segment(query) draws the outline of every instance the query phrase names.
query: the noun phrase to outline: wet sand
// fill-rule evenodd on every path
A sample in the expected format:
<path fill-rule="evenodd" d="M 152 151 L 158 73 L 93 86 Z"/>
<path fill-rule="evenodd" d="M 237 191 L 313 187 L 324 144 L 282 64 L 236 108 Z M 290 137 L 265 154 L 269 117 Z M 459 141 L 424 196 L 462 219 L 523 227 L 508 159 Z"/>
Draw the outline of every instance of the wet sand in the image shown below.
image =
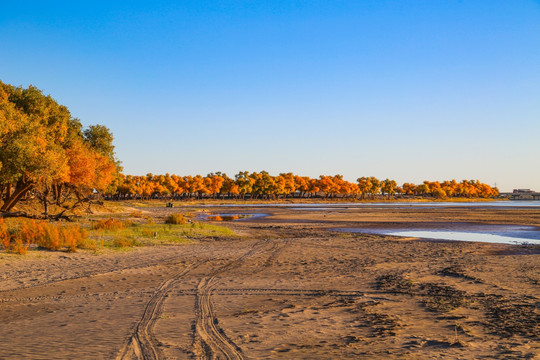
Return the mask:
<path fill-rule="evenodd" d="M 205 241 L 178 246 L 145 247 L 96 255 L 82 251 L 76 253 L 32 252 L 26 257 L 0 253 L 0 358 L 37 359 L 219 359 L 417 359 L 540 358 L 540 247 L 464 242 L 426 241 L 371 234 L 347 234 L 328 231 L 332 227 L 409 226 L 466 223 L 540 226 L 540 211 L 536 209 L 481 209 L 455 208 L 392 209 L 379 207 L 306 211 L 281 208 L 247 208 L 234 208 L 239 213 L 266 212 L 272 216 L 221 224 L 235 230 L 240 237 Z M 182 209 L 144 208 L 157 219 Z"/>

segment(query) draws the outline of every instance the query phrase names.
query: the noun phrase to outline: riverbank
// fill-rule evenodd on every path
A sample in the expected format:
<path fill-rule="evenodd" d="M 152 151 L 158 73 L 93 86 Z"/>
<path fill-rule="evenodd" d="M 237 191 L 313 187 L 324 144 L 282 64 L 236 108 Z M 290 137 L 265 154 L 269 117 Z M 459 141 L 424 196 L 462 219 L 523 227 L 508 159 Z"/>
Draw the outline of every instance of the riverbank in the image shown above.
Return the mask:
<path fill-rule="evenodd" d="M 207 238 L 179 245 L 147 246 L 118 251 L 62 253 L 35 250 L 25 257 L 1 254 L 0 335 L 3 340 L 0 357 L 28 359 L 88 359 L 137 358 L 137 354 L 156 354 L 158 358 L 207 358 L 212 355 L 234 358 L 351 358 L 533 358 L 540 353 L 539 335 L 540 247 L 468 242 L 423 241 L 375 234 L 341 234 L 328 231 L 332 227 L 403 224 L 467 223 L 540 226 L 540 210 L 529 208 L 395 208 L 379 207 L 306 210 L 248 207 L 233 208 L 240 213 L 269 213 L 268 217 L 213 223 L 230 228 L 237 236 L 229 239 Z M 158 223 L 171 213 L 194 210 L 188 207 L 174 208 L 146 206 L 137 208 Z M 223 212 L 223 207 L 210 208 L 208 212 Z"/>

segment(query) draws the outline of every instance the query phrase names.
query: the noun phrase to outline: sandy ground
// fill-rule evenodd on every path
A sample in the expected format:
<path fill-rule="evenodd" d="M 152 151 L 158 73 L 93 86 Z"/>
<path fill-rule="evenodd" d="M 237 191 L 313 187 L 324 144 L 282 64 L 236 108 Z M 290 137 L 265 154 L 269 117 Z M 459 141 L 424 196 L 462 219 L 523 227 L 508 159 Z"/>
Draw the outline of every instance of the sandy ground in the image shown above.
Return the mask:
<path fill-rule="evenodd" d="M 255 220 L 223 223 L 242 235 L 232 240 L 213 240 L 177 246 L 148 247 L 95 255 L 88 252 L 66 253 L 35 251 L 24 257 L 0 253 L 0 359 L 420 359 L 536 359 L 540 358 L 540 247 L 457 242 L 434 242 L 366 234 L 345 234 L 328 231 L 328 227 L 391 226 L 398 224 L 472 223 L 540 225 L 540 212 L 536 209 L 472 209 L 461 208 L 395 209 L 371 207 L 359 209 L 336 209 L 329 211 L 303 211 L 287 209 L 234 209 L 235 212 L 268 212 L 274 216 Z M 144 208 L 158 218 L 180 209 Z"/>

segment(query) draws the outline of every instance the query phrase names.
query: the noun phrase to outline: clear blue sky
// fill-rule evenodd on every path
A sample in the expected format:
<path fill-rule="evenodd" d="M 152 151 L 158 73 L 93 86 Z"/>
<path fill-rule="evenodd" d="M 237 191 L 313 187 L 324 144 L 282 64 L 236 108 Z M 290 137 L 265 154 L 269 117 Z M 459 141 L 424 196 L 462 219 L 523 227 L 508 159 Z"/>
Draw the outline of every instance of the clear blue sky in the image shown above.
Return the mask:
<path fill-rule="evenodd" d="M 122 160 L 126 174 L 167 173 L 183 175 L 223 171 L 231 176 L 241 170 L 296 173 L 316 177 L 321 174 L 343 174 L 348 181 L 364 175 L 396 179 L 398 183 L 453 179 L 478 179 L 507 191 L 515 187 L 540 189 L 540 2 L 519 0 L 399 1 L 0 1 L 0 80 L 16 85 L 36 85 L 65 105 L 86 125 L 101 123 L 113 130 L 118 158 Z"/>

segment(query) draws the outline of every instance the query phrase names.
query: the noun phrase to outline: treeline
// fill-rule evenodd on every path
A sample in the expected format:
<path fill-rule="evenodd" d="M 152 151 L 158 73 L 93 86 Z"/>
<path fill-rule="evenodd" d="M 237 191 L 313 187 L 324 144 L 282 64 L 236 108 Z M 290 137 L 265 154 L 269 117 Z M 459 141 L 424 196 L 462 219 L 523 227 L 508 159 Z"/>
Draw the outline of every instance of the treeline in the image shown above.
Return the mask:
<path fill-rule="evenodd" d="M 67 107 L 59 104 L 51 97 L 35 87 L 22 88 L 0 82 L 0 217 L 11 211 L 20 200 L 29 198 L 38 199 L 43 206 L 44 216 L 48 215 L 49 206 L 54 204 L 59 210 L 58 216 L 88 200 L 95 191 L 105 191 L 117 176 L 118 163 L 114 155 L 113 136 L 105 126 L 97 125 L 84 129 L 78 119 L 72 117 Z"/>
<path fill-rule="evenodd" d="M 318 178 L 312 178 L 291 173 L 284 173 L 274 176 L 265 171 L 251 173 L 244 171 L 237 174 L 232 178 L 223 173 L 218 172 L 202 176 L 155 175 L 151 174 L 144 176 L 120 175 L 115 185 L 116 191 L 107 195 L 109 199 L 200 199 L 204 198 L 221 199 L 270 199 L 274 200 L 282 198 L 314 198 L 312 197 L 355 199 L 374 199 L 377 195 L 389 198 L 397 196 L 420 196 L 441 199 L 449 197 L 478 198 L 485 198 L 494 197 L 499 195 L 498 189 L 475 180 L 434 182 L 426 181 L 417 185 L 408 183 L 398 186 L 396 181 L 388 179 L 380 180 L 374 177 L 360 177 L 355 183 L 344 180 L 342 175 L 327 176 L 322 175 Z"/>
<path fill-rule="evenodd" d="M 232 178 L 219 172 L 202 176 L 154 175 L 138 176 L 124 175 L 114 152 L 113 137 L 109 129 L 99 124 L 83 129 L 81 122 L 72 116 L 68 109 L 32 85 L 25 89 L 0 82 L 0 217 L 15 215 L 12 209 L 22 200 L 38 201 L 43 209 L 43 217 L 61 217 L 66 212 L 102 195 L 110 199 L 193 199 L 212 198 L 247 199 L 311 198 L 316 197 L 354 199 L 374 198 L 379 195 L 390 197 L 398 195 L 405 196 L 485 198 L 498 196 L 498 189 L 474 180 L 434 182 L 426 181 L 418 185 L 406 183 L 399 187 L 393 179 L 380 180 L 374 177 L 361 177 L 355 182 L 349 182 L 339 175 L 312 178 L 285 172 L 274 177 L 267 172 L 240 172 Z M 49 209 L 53 204 L 56 214 L 49 214 Z"/>

